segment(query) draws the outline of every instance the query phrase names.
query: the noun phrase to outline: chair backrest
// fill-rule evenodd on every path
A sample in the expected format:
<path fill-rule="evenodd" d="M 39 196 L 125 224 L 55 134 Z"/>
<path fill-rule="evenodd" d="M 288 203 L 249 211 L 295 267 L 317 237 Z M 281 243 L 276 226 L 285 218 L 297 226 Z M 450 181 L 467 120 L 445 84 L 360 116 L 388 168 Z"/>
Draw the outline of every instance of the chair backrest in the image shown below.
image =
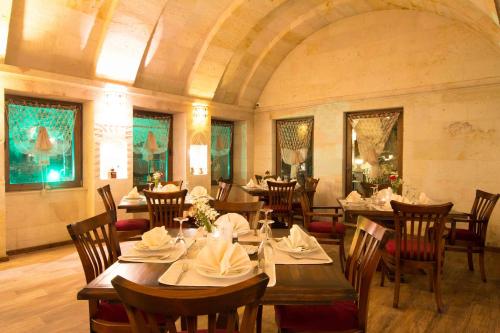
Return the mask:
<path fill-rule="evenodd" d="M 110 187 L 110 185 L 109 184 L 97 189 L 98 194 L 101 196 L 106 212 L 107 212 L 111 215 L 113 222 L 117 222 L 117 214 L 116 205 L 114 201 Z"/>
<path fill-rule="evenodd" d="M 296 181 L 290 182 L 277 182 L 267 181 L 268 187 L 269 205 L 271 209 L 275 212 L 290 212 L 292 208 L 292 204 L 294 189 L 295 189 Z"/>
<path fill-rule="evenodd" d="M 263 177 L 264 176 L 255 174 L 254 176 L 257 182 L 257 184 L 260 184 L 262 182 L 263 178 Z"/>
<path fill-rule="evenodd" d="M 474 203 L 471 210 L 471 223 L 469 223 L 469 230 L 480 236 L 483 244 L 486 238 L 486 233 L 489 220 L 495 206 L 499 198 L 500 194 L 494 194 L 490 193 L 480 190 L 476 190 L 476 195 Z"/>
<path fill-rule="evenodd" d="M 398 202 L 394 200 L 390 202 L 394 212 L 394 218 L 396 237 L 396 260 L 402 259 L 424 261 L 440 261 L 444 247 L 443 232 L 447 216 L 453 205 L 451 202 L 439 205 L 414 205 Z"/>
<path fill-rule="evenodd" d="M 259 217 L 259 212 L 262 207 L 264 203 L 262 201 L 250 202 L 237 202 L 217 201 L 213 201 L 213 208 L 222 215 L 226 213 L 237 213 L 244 216 L 250 224 L 251 228 L 255 228 Z"/>
<path fill-rule="evenodd" d="M 319 178 L 317 179 L 311 177 L 307 177 L 305 181 L 304 191 L 306 192 L 309 197 L 309 201 L 311 206 L 315 205 L 314 204 L 314 198 L 317 187 L 320 179 Z"/>
<path fill-rule="evenodd" d="M 220 313 L 230 313 L 227 323 L 227 332 L 234 332 L 236 324 L 236 308 L 246 306 L 239 327 L 239 333 L 250 333 L 254 331 L 259 301 L 265 291 L 269 279 L 266 274 L 262 273 L 245 281 L 226 287 L 197 290 L 170 290 L 147 287 L 136 284 L 118 275 L 111 281 L 126 309 L 133 333 L 158 333 L 163 332 L 158 323 L 159 320 L 165 320 L 170 333 L 176 332 L 173 320 L 179 316 L 185 317 L 187 324 L 187 332 L 197 332 L 197 316 L 208 315 L 208 333 L 216 333 L 216 316 Z"/>
<path fill-rule="evenodd" d="M 232 184 L 227 182 L 219 181 L 218 184 L 218 190 L 216 196 L 216 200 L 221 201 L 227 201 L 230 191 L 232 187 Z"/>
<path fill-rule="evenodd" d="M 113 263 L 117 261 L 121 253 L 115 225 L 111 218 L 110 214 L 106 213 L 98 215 L 74 224 L 67 225 L 67 229 L 75 245 L 83 267 L 87 283 L 94 279 Z"/>
<path fill-rule="evenodd" d="M 187 193 L 186 189 L 174 192 L 154 192 L 145 190 L 144 193 L 148 207 L 150 222 L 150 228 L 159 227 L 164 226 L 168 228 L 177 227 L 178 223 L 172 219 L 176 217 L 182 217 L 183 215 L 185 198 Z"/>
<path fill-rule="evenodd" d="M 368 299 L 371 282 L 375 271 L 381 257 L 382 250 L 385 245 L 386 239 L 385 235 L 387 229 L 376 223 L 364 217 L 359 216 L 356 231 L 353 238 L 346 263 L 345 275 L 358 293 L 358 312 L 359 328 L 366 332 L 366 326 L 368 314 Z"/>

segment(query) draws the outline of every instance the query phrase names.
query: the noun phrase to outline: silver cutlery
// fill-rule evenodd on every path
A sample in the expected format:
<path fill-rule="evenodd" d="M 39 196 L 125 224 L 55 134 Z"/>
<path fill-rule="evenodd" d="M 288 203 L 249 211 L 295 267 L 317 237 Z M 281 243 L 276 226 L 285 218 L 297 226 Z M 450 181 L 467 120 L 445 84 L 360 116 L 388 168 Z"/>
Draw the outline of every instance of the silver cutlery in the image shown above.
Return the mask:
<path fill-rule="evenodd" d="M 289 256 L 296 259 L 303 260 L 327 260 L 327 258 L 321 257 L 311 257 L 300 255 L 289 253 L 288 254 Z"/>
<path fill-rule="evenodd" d="M 187 272 L 189 269 L 189 264 L 187 263 L 183 263 L 182 266 L 181 271 L 178 276 L 174 284 L 176 284 L 177 285 L 181 280 L 185 272 Z"/>

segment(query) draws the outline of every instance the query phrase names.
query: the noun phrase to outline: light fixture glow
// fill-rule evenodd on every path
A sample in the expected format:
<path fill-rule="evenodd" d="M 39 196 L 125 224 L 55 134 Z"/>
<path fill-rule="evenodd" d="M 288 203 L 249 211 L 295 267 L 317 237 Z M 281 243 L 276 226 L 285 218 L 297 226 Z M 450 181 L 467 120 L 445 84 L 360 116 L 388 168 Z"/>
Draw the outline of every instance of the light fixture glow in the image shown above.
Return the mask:
<path fill-rule="evenodd" d="M 60 181 L 60 173 L 58 171 L 51 169 L 48 174 L 47 177 L 47 181 L 50 182 L 56 182 Z"/>
<path fill-rule="evenodd" d="M 204 175 L 208 174 L 207 165 L 207 161 L 208 149 L 207 145 L 201 144 L 192 144 L 189 151 L 190 161 L 190 168 L 191 174 L 196 175 Z"/>

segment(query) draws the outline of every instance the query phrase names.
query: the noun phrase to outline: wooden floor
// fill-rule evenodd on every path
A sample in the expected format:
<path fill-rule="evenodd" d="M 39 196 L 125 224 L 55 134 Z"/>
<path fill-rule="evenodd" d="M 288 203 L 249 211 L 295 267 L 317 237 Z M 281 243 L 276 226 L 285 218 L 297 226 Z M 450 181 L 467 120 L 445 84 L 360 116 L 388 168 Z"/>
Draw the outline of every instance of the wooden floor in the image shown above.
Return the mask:
<path fill-rule="evenodd" d="M 392 309 L 393 284 L 388 282 L 385 287 L 379 287 L 380 274 L 376 273 L 370 299 L 368 332 L 500 332 L 500 253 L 486 253 L 486 264 L 488 283 L 480 282 L 479 272 L 469 272 L 466 268 L 466 256 L 459 253 L 447 253 L 445 266 L 444 285 L 444 301 L 447 308 L 446 313 L 441 315 L 436 313 L 433 294 L 428 291 L 427 278 L 423 276 L 410 276 L 411 280 L 401 286 L 400 309 Z M 76 292 L 84 285 L 84 277 L 78 257 L 71 245 L 12 257 L 9 262 L 0 263 L 0 333 L 43 332 L 88 332 L 87 311 L 86 301 L 76 301 Z M 265 307 L 264 332 L 275 332 L 273 307 Z"/>

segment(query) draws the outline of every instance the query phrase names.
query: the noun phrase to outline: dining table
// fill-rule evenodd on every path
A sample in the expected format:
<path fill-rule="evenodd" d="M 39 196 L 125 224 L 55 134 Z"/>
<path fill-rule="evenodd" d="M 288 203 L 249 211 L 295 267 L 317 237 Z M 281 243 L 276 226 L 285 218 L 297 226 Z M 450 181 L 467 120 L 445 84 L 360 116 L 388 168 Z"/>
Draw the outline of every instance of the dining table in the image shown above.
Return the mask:
<path fill-rule="evenodd" d="M 330 304 L 335 300 L 357 300 L 357 294 L 354 288 L 344 276 L 340 269 L 340 265 L 336 261 L 326 264 L 302 264 L 298 259 L 295 264 L 275 264 L 274 269 L 275 285 L 267 288 L 261 300 L 262 304 L 272 305 L 301 304 Z M 212 287 L 200 287 L 172 285 L 163 284 L 159 282 L 160 277 L 175 263 L 127 262 L 119 260 L 113 264 L 97 277 L 82 288 L 77 295 L 77 300 L 119 300 L 118 295 L 111 284 L 111 280 L 118 275 L 141 285 L 161 289 L 173 289 L 178 290 L 191 289 L 203 289 Z M 181 259 L 193 259 L 200 250 L 197 245 L 198 241 L 195 241 Z M 254 235 L 254 229 L 245 242 L 243 237 L 240 244 L 258 244 L 258 236 Z M 331 258 L 336 258 L 337 254 L 332 246 L 323 246 L 323 250 Z M 198 231 L 193 228 L 184 230 L 185 238 L 194 237 Z M 273 236 L 279 237 L 288 235 L 288 230 L 273 230 Z M 172 229 L 170 234 L 174 234 L 178 231 Z"/>
<path fill-rule="evenodd" d="M 128 213 L 139 213 L 148 212 L 148 208 L 145 196 L 141 194 L 138 198 L 130 199 L 126 196 L 122 197 L 117 207 L 119 209 L 124 209 Z M 185 208 L 191 207 L 193 201 L 193 197 L 188 193 L 185 198 L 184 204 Z M 208 196 L 209 201 L 215 198 Z"/>

